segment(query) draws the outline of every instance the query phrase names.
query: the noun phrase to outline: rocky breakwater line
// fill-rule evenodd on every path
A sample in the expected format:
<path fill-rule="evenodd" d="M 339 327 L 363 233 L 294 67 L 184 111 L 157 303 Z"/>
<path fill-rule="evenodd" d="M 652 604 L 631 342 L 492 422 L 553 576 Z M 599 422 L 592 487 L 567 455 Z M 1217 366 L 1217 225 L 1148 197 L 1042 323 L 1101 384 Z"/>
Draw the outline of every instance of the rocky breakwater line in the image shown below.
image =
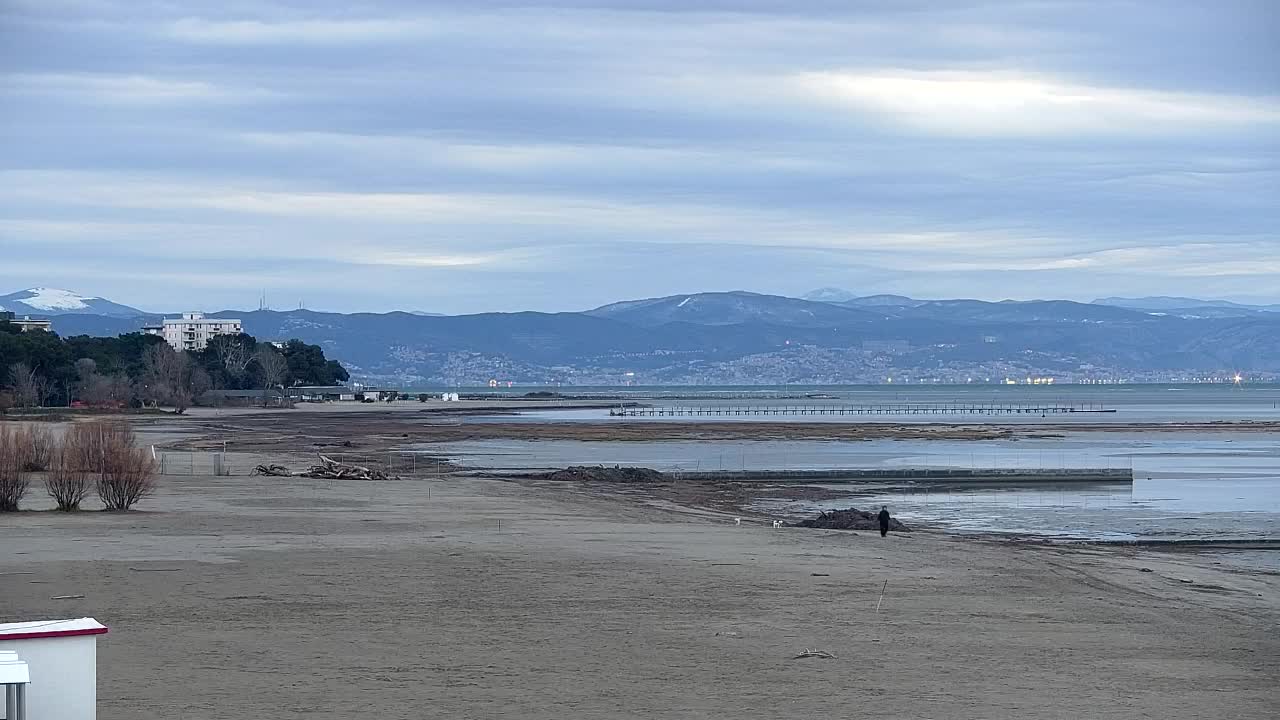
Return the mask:
<path fill-rule="evenodd" d="M 564 482 L 646 483 L 666 482 L 672 480 L 663 473 L 652 469 L 640 467 L 571 466 L 566 468 L 530 476 L 536 479 Z"/>

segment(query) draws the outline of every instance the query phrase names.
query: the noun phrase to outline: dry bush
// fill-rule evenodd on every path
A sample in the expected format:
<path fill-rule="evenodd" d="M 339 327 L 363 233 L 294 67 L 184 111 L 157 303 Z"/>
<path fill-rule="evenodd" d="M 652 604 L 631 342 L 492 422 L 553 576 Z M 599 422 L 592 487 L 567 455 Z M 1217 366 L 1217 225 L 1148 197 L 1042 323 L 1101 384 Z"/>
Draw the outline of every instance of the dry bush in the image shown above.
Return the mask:
<path fill-rule="evenodd" d="M 156 464 L 148 450 L 137 446 L 136 438 L 130 426 L 121 422 L 88 422 L 73 425 L 64 437 L 62 462 L 69 472 L 83 473 L 87 481 L 92 478 L 98 496 L 107 510 L 127 510 L 155 489 Z"/>
<path fill-rule="evenodd" d="M 19 504 L 26 492 L 29 485 L 29 476 L 25 469 L 27 462 L 27 446 L 21 437 L 22 433 L 12 431 L 6 426 L 0 424 L 0 512 L 13 512 L 19 510 Z"/>
<path fill-rule="evenodd" d="M 57 438 L 49 428 L 29 426 L 16 434 L 26 448 L 26 457 L 24 469 L 30 472 L 41 472 L 47 470 L 51 465 L 57 446 Z"/>
<path fill-rule="evenodd" d="M 73 456 L 64 447 L 56 450 L 45 477 L 45 488 L 48 495 L 55 500 L 58 510 L 67 512 L 79 510 L 79 505 L 90 491 L 92 474 L 77 464 Z"/>
<path fill-rule="evenodd" d="M 93 473 L 101 473 L 105 467 L 107 458 L 117 448 L 131 448 L 136 446 L 136 439 L 131 428 L 127 424 L 119 422 L 100 422 L 74 423 L 67 431 L 64 437 L 63 446 L 67 461 L 78 470 Z"/>
<path fill-rule="evenodd" d="M 153 492 L 155 488 L 156 463 L 145 448 L 126 446 L 114 446 L 109 448 L 104 460 L 103 468 L 97 479 L 96 487 L 98 495 L 106 510 L 128 510 L 139 501 Z"/>

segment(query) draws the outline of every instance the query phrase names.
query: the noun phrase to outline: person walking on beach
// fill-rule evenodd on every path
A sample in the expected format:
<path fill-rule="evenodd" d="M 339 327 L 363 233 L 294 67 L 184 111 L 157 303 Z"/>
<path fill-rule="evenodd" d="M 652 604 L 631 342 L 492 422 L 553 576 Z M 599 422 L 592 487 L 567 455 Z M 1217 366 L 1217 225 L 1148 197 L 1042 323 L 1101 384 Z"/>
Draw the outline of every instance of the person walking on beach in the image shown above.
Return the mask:
<path fill-rule="evenodd" d="M 882 508 L 878 515 L 879 527 L 881 536 L 883 537 L 887 536 L 889 528 L 891 516 L 886 506 L 882 506 Z"/>

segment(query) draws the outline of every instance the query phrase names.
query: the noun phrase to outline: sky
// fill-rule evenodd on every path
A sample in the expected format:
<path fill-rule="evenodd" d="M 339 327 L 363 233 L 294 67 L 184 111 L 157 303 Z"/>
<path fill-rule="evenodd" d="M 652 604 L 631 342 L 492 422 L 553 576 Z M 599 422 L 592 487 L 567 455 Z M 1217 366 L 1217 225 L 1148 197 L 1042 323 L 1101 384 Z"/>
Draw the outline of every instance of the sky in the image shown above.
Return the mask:
<path fill-rule="evenodd" d="M 360 311 L 576 311 L 622 299 L 733 289 L 797 296 L 820 287 L 931 298 L 1019 299 L 1175 295 L 1280 303 L 1280 4 L 1269 0 L 1028 0 L 638 0 L 511 1 L 0 0 L 0 294 L 34 286 L 65 288 L 154 311 L 259 307 Z"/>

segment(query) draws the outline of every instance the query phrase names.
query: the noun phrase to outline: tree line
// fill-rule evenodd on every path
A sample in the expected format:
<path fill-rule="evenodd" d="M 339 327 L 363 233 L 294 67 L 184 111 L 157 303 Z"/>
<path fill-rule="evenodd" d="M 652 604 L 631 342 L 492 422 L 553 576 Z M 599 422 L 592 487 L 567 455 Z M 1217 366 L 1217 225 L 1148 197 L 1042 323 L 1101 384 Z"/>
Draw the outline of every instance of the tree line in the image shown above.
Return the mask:
<path fill-rule="evenodd" d="M 37 331 L 23 332 L 7 321 L 0 321 L 0 410 L 10 407 L 70 406 L 77 402 L 90 406 L 119 407 L 173 406 L 180 413 L 193 404 L 218 400 L 209 390 L 262 390 L 264 394 L 296 385 L 335 385 L 350 378 L 339 362 L 327 359 L 322 348 L 294 339 L 280 346 L 245 334 L 216 336 L 200 351 L 176 351 L 160 337 L 141 333 L 131 333 L 112 338 L 84 336 L 63 338 L 54 333 Z"/>

